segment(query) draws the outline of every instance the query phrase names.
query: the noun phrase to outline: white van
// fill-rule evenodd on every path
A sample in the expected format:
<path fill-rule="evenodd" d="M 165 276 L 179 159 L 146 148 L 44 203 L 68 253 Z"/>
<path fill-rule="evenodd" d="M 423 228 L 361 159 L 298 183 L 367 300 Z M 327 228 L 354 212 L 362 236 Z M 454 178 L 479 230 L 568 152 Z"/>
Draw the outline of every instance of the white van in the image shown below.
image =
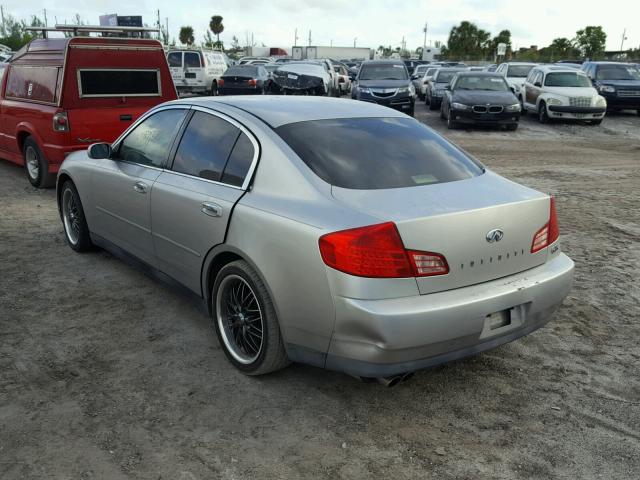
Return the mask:
<path fill-rule="evenodd" d="M 167 53 L 167 58 L 173 81 L 178 93 L 196 93 L 208 95 L 216 95 L 217 91 L 219 78 L 223 75 L 227 68 L 226 58 L 223 52 L 211 50 L 199 49 L 170 49 Z"/>

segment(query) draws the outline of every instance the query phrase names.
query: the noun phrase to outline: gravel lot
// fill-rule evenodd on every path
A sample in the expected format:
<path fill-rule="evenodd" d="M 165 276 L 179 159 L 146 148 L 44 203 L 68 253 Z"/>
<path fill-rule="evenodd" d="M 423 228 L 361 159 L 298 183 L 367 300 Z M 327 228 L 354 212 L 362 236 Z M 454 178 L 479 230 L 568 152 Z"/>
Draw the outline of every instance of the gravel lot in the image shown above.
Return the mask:
<path fill-rule="evenodd" d="M 345 375 L 297 365 L 270 376 L 248 379 L 234 370 L 226 360 L 205 317 L 192 302 L 104 252 L 77 255 L 66 246 L 52 191 L 38 191 L 29 186 L 20 167 L 0 161 L 0 479 L 126 479 L 365 478 L 640 479 L 640 200 L 640 117 L 627 113 L 608 116 L 600 127 L 577 125 L 542 125 L 525 116 L 517 133 L 483 129 L 447 131 L 437 115 L 418 104 L 416 117 L 441 131 L 500 174 L 557 196 L 563 248 L 576 262 L 576 285 L 549 326 L 527 337 L 474 358 L 425 371 L 393 389 L 362 383 Z"/>

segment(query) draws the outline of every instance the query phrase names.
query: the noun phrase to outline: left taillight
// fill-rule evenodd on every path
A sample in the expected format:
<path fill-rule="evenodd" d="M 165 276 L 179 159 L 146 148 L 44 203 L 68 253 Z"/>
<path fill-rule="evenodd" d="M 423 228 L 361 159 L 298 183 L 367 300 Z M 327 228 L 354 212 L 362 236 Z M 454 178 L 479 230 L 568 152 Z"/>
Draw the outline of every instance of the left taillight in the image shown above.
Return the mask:
<path fill-rule="evenodd" d="M 550 213 L 549 222 L 534 235 L 531 248 L 531 253 L 535 253 L 547 247 L 556 241 L 559 237 L 559 229 L 554 197 L 550 197 Z"/>
<path fill-rule="evenodd" d="M 53 117 L 53 130 L 59 132 L 65 132 L 69 131 L 69 124 L 68 117 L 66 112 L 62 111 L 57 113 Z"/>
<path fill-rule="evenodd" d="M 248 81 L 248 85 L 254 87 L 257 85 L 257 81 L 255 79 L 251 79 L 249 80 Z"/>
<path fill-rule="evenodd" d="M 323 235 L 319 240 L 320 253 L 325 264 L 330 267 L 351 275 L 372 278 L 401 278 L 430 276 L 447 274 L 450 270 L 444 256 L 431 252 L 407 250 L 404 246 L 396 226 L 393 222 L 379 224 L 339 231 Z"/>

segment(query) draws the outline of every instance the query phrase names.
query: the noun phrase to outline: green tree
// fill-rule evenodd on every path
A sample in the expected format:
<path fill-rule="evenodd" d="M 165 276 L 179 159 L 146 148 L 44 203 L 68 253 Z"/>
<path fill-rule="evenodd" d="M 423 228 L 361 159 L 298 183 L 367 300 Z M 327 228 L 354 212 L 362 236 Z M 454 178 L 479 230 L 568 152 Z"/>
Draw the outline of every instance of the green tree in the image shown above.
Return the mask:
<path fill-rule="evenodd" d="M 463 21 L 457 26 L 452 27 L 449 36 L 446 49 L 448 58 L 464 59 L 471 60 L 485 58 L 491 48 L 490 37 L 490 33 L 484 30 L 479 28 L 473 23 L 467 21 Z"/>
<path fill-rule="evenodd" d="M 576 47 L 572 41 L 564 37 L 558 37 L 560 38 L 555 38 L 547 48 L 549 51 L 550 56 L 549 61 L 553 61 L 563 59 L 574 59 L 580 56 L 580 51 Z"/>
<path fill-rule="evenodd" d="M 583 29 L 577 31 L 575 41 L 576 45 L 580 50 L 584 57 L 591 59 L 595 59 L 601 57 L 605 49 L 607 35 L 603 30 L 601 26 L 588 26 Z"/>
<path fill-rule="evenodd" d="M 210 49 L 213 48 L 214 43 L 215 43 L 212 36 L 211 37 L 211 33 L 208 29 L 205 34 L 203 42 L 203 46 Z"/>
<path fill-rule="evenodd" d="M 223 17 L 218 15 L 215 15 L 211 17 L 211 19 L 209 25 L 210 30 L 216 35 L 218 43 L 220 43 L 220 39 L 219 36 L 224 30 L 224 26 L 222 22 L 223 21 Z"/>
<path fill-rule="evenodd" d="M 181 43 L 191 46 L 195 40 L 193 27 L 189 26 L 182 26 L 179 33 L 179 39 Z"/>

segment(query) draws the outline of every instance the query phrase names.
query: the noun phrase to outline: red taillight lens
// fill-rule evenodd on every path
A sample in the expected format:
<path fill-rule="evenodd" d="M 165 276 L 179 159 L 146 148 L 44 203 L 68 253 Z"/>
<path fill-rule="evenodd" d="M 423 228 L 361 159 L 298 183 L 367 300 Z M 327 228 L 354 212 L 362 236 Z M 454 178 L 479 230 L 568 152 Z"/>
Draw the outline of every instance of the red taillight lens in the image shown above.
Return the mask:
<path fill-rule="evenodd" d="M 217 82 L 218 87 L 220 87 L 224 85 L 224 79 L 219 79 Z"/>
<path fill-rule="evenodd" d="M 59 132 L 65 132 L 69 130 L 69 126 L 68 117 L 66 112 L 57 112 L 53 117 L 53 130 Z"/>
<path fill-rule="evenodd" d="M 257 81 L 254 79 L 252 79 L 248 81 L 248 85 L 251 86 L 255 86 L 257 85 Z"/>
<path fill-rule="evenodd" d="M 535 253 L 552 244 L 559 238 L 559 229 L 555 204 L 555 200 L 552 196 L 550 199 L 550 218 L 548 223 L 537 232 L 534 236 L 531 248 L 531 253 Z"/>
<path fill-rule="evenodd" d="M 405 278 L 410 277 L 440 275 L 448 273 L 449 269 L 445 258 L 441 255 L 428 252 L 409 251 L 405 249 L 395 224 L 391 222 L 345 230 L 324 235 L 319 240 L 320 253 L 326 265 L 342 272 L 357 276 L 375 278 Z"/>

